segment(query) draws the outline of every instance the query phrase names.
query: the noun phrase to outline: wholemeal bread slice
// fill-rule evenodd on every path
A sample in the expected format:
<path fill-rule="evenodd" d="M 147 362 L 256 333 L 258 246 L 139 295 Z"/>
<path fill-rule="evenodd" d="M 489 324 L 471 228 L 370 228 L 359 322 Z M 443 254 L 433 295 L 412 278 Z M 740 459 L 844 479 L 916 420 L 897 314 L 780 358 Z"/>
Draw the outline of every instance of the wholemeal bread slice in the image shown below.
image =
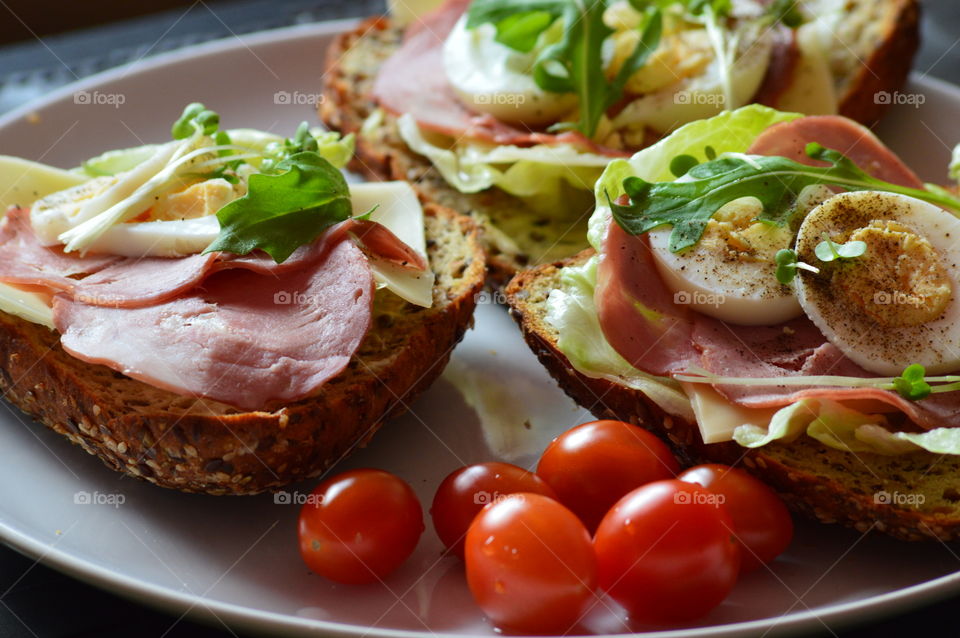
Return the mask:
<path fill-rule="evenodd" d="M 401 45 L 404 32 L 384 16 L 370 19 L 336 39 L 328 52 L 319 111 L 321 119 L 332 129 L 357 135 L 357 156 L 351 167 L 374 178 L 409 180 L 423 198 L 470 215 L 479 222 L 493 284 L 503 284 L 515 271 L 564 258 L 586 248 L 585 233 L 590 204 L 561 217 L 540 214 L 519 199 L 495 187 L 479 193 L 464 194 L 449 186 L 429 160 L 411 151 L 398 134 L 395 117 L 386 112 L 376 126 L 362 126 L 377 107 L 370 95 L 379 68 Z M 919 42 L 917 0 L 808 0 L 805 4 L 812 13 L 843 11 L 844 18 L 831 36 L 839 43 L 830 49 L 829 62 L 836 81 L 840 113 L 865 124 L 875 124 L 893 99 L 887 99 L 904 84 Z"/>
<path fill-rule="evenodd" d="M 412 305 L 384 289 L 376 294 L 372 327 L 346 370 L 323 386 L 316 396 L 286 405 L 269 406 L 262 412 L 243 412 L 224 404 L 177 395 L 134 380 L 103 366 L 87 364 L 63 352 L 56 332 L 0 312 L 0 389 L 8 401 L 119 471 L 176 490 L 214 494 L 253 494 L 316 476 L 366 442 L 389 418 L 403 413 L 418 394 L 436 380 L 471 321 L 477 294 L 483 289 L 485 265 L 476 227 L 469 219 L 439 206 L 427 205 L 425 215 L 429 264 L 436 276 L 432 309 Z"/>
<path fill-rule="evenodd" d="M 534 268 L 516 276 L 505 289 L 511 314 L 518 323 L 529 346 L 567 394 L 599 418 L 611 418 L 631 422 L 648 429 L 666 440 L 685 463 L 716 462 L 743 467 L 779 492 L 791 508 L 827 523 L 840 523 L 864 531 L 872 528 L 904 540 L 940 539 L 944 541 L 960 539 L 960 457 L 921 452 L 894 457 L 863 453 L 848 453 L 829 448 L 806 436 L 789 443 L 773 443 L 750 451 L 732 442 L 704 445 L 696 424 L 665 413 L 642 393 L 603 379 L 591 378 L 575 370 L 557 347 L 557 331 L 546 321 L 547 299 L 551 291 L 559 288 L 561 267 L 581 264 L 594 253 L 591 249 L 567 260 Z"/>

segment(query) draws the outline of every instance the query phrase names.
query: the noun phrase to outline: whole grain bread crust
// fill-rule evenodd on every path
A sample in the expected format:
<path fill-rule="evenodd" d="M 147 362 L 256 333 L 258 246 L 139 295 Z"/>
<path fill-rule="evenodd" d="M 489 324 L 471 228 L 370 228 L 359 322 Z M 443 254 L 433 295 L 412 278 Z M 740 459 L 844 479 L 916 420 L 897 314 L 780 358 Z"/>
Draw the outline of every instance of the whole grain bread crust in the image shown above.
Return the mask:
<path fill-rule="evenodd" d="M 259 412 L 242 412 L 220 403 L 181 396 L 130 379 L 105 367 L 85 363 L 64 352 L 54 331 L 0 312 L 0 388 L 4 397 L 29 415 L 102 460 L 109 467 L 167 488 L 211 494 L 251 494 L 278 488 L 299 480 L 317 476 L 358 447 L 362 447 L 387 419 L 405 412 L 413 400 L 442 372 L 452 350 L 470 324 L 477 297 L 484 284 L 484 258 L 475 225 L 467 218 L 435 205 L 425 206 L 429 263 L 436 276 L 432 309 L 416 307 L 383 290 L 376 295 L 372 328 L 346 370 L 323 386 L 316 396 L 286 405 L 272 405 Z"/>
<path fill-rule="evenodd" d="M 839 523 L 865 532 L 874 529 L 904 540 L 938 539 L 945 541 L 960 539 L 960 458 L 922 452 L 899 457 L 847 453 L 829 448 L 805 436 L 790 443 L 775 443 L 749 451 L 733 442 L 704 445 L 697 424 L 667 413 L 642 393 L 604 379 L 592 378 L 575 370 L 557 346 L 557 332 L 546 320 L 546 301 L 550 291 L 560 287 L 560 268 L 581 264 L 594 253 L 591 248 L 574 257 L 519 273 L 505 290 L 511 314 L 520 327 L 528 345 L 566 393 L 599 418 L 610 418 L 637 424 L 666 440 L 686 465 L 712 461 L 744 468 L 778 491 L 792 509 L 826 523 Z"/>
<path fill-rule="evenodd" d="M 521 200 L 495 187 L 479 193 L 464 194 L 449 186 L 429 160 L 409 150 L 397 131 L 395 116 L 382 111 L 382 120 L 364 130 L 364 124 L 378 107 L 370 95 L 378 69 L 401 45 L 404 32 L 387 17 L 372 17 L 334 40 L 327 54 L 319 116 L 332 129 L 357 135 L 357 154 L 351 168 L 375 179 L 398 179 L 410 181 L 424 201 L 432 201 L 473 217 L 478 222 L 487 257 L 491 283 L 499 287 L 519 270 L 569 256 L 586 248 L 586 227 L 591 201 L 564 220 L 533 211 Z M 844 30 L 833 35 L 844 43 L 831 52 L 831 68 L 838 77 L 839 113 L 870 126 L 878 121 L 893 100 L 882 99 L 903 87 L 919 43 L 919 6 L 917 0 L 869 0 L 844 4 Z M 828 5 L 838 0 L 821 0 Z"/>

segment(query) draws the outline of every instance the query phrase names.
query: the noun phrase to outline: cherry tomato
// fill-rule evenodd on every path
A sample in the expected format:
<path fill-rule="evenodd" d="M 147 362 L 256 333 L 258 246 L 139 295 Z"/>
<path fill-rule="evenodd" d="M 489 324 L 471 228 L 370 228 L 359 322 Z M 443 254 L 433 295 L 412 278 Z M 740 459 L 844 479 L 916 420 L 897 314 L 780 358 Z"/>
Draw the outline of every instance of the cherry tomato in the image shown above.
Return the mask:
<path fill-rule="evenodd" d="M 424 529 L 422 508 L 410 486 L 399 478 L 387 472 L 373 469 L 360 469 L 346 472 L 324 481 L 312 492 L 311 497 L 301 510 L 299 521 L 299 544 L 302 558 L 311 570 L 333 581 L 349 584 L 360 584 L 374 582 L 384 578 L 402 564 L 412 553 Z"/>
<path fill-rule="evenodd" d="M 637 487 L 656 480 L 674 478 L 679 469 L 677 461 L 667 446 L 654 435 L 638 427 L 620 421 L 602 420 L 580 425 L 557 437 L 546 449 L 537 468 L 537 473 L 553 488 L 561 502 L 579 516 L 590 530 L 594 530 L 608 510 L 623 496 Z"/>
<path fill-rule="evenodd" d="M 553 490 L 537 475 L 517 466 L 505 463 L 491 462 L 464 467 L 450 474 L 440 485 L 435 495 L 430 513 L 437 533 L 444 545 L 462 559 L 464 554 L 464 539 L 470 524 L 484 506 L 509 494 L 524 492 L 536 493 L 555 498 Z"/>
<path fill-rule="evenodd" d="M 742 546 L 741 572 L 747 572 L 759 568 L 762 564 L 769 563 L 785 550 L 792 540 L 793 532 L 793 522 L 789 512 L 780 497 L 765 484 L 744 471 L 722 465 L 711 464 L 693 467 L 683 472 L 678 478 L 683 481 L 698 484 L 723 497 L 724 507 L 733 520 L 736 535 Z"/>
<path fill-rule="evenodd" d="M 498 628 L 512 632 L 535 633 L 562 633 L 574 627 L 594 599 L 596 582 L 596 560 L 588 531 L 574 514 L 553 499 L 537 494 L 522 493 L 507 496 L 485 507 L 469 527 L 465 545 L 466 573 L 469 587 L 477 603 Z"/>
<path fill-rule="evenodd" d="M 631 492 L 618 502 L 601 522 L 594 539 L 598 561 L 600 586 L 627 609 L 633 620 L 645 623 L 671 623 L 687 621 L 703 616 L 723 601 L 736 583 L 739 570 L 740 549 L 733 536 L 733 522 L 721 505 L 718 496 L 699 486 L 677 480 L 663 480 L 647 484 Z"/>

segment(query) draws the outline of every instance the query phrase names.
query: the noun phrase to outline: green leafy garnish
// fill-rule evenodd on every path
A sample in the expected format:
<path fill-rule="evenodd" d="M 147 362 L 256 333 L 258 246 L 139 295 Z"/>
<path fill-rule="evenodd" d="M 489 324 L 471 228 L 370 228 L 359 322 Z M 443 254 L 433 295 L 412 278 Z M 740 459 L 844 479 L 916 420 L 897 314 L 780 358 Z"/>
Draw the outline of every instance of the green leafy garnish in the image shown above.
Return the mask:
<path fill-rule="evenodd" d="M 341 172 L 315 152 L 306 151 L 295 154 L 279 162 L 274 168 L 272 174 L 259 173 L 250 176 L 246 195 L 224 206 L 216 213 L 221 227 L 220 235 L 204 252 L 222 251 L 240 254 L 247 254 L 257 249 L 265 251 L 278 263 L 285 261 L 299 246 L 311 243 L 329 227 L 350 217 L 352 211 L 349 188 Z"/>
<path fill-rule="evenodd" d="M 800 26 L 805 22 L 804 17 L 799 7 L 799 0 L 775 0 L 769 6 L 767 10 L 767 15 L 775 22 L 779 22 L 790 28 L 796 28 Z"/>
<path fill-rule="evenodd" d="M 824 235 L 824 240 L 815 247 L 815 254 L 820 261 L 825 262 L 830 262 L 843 259 L 853 259 L 862 256 L 867 251 L 867 244 L 862 241 L 852 241 L 842 244 L 837 244 Z"/>
<path fill-rule="evenodd" d="M 204 135 L 213 135 L 219 127 L 219 115 L 215 112 L 208 109 L 201 103 L 190 103 L 184 110 L 182 116 L 172 125 L 171 134 L 174 140 L 182 140 L 190 137 L 199 130 Z"/>
<path fill-rule="evenodd" d="M 662 30 L 662 15 L 656 6 L 648 6 L 639 41 L 612 81 L 608 80 L 605 73 L 602 50 L 603 42 L 614 32 L 603 21 L 603 15 L 608 6 L 608 0 L 474 0 L 467 13 L 467 29 L 487 23 L 495 24 L 497 32 L 496 41 L 526 54 L 534 49 L 541 35 L 558 19 L 563 19 L 564 29 L 562 40 L 544 48 L 533 66 L 533 77 L 540 89 L 555 93 L 575 93 L 579 99 L 580 120 L 574 127 L 588 137 L 593 137 L 606 110 L 620 100 L 628 79 L 646 63 L 649 56 L 658 46 Z"/>
<path fill-rule="evenodd" d="M 900 376 L 893 380 L 894 389 L 902 396 L 907 399 L 914 401 L 923 399 L 929 396 L 933 390 L 925 378 L 925 367 L 919 364 L 914 364 L 907 367 Z"/>
<path fill-rule="evenodd" d="M 630 201 L 627 205 L 620 205 L 608 200 L 615 220 L 626 232 L 638 235 L 663 225 L 673 225 L 669 246 L 671 252 L 678 252 L 696 244 L 701 238 L 708 221 L 721 207 L 738 198 L 752 196 L 759 200 L 764 210 L 758 219 L 781 227 L 788 223 L 793 214 L 793 205 L 803 187 L 818 184 L 839 186 L 851 191 L 878 190 L 902 194 L 926 201 L 960 213 L 960 199 L 944 193 L 900 186 L 872 177 L 839 152 L 811 142 L 806 148 L 807 156 L 829 163 L 826 167 L 809 166 L 784 157 L 731 154 L 695 166 L 687 172 L 688 181 L 650 183 L 638 177 L 629 177 L 622 182 Z"/>
<path fill-rule="evenodd" d="M 788 285 L 795 279 L 798 269 L 803 269 L 815 273 L 819 273 L 819 269 L 815 267 L 800 261 L 795 251 L 791 249 L 782 249 L 775 254 L 776 272 L 776 278 L 781 284 Z"/>

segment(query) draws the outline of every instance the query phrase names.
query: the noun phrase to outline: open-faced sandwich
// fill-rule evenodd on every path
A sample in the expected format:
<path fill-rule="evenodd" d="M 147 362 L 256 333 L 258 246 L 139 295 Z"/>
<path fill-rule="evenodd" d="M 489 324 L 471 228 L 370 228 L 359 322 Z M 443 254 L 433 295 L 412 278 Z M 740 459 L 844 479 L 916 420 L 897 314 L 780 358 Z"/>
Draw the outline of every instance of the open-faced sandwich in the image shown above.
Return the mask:
<path fill-rule="evenodd" d="M 119 471 L 185 492 L 254 493 L 318 474 L 367 440 L 388 417 L 399 413 L 438 376 L 469 323 L 484 276 L 483 253 L 471 220 L 436 205 L 421 206 L 414 191 L 405 183 L 347 184 L 340 170 L 353 153 L 352 138 L 301 128 L 289 139 L 251 129 L 221 130 L 217 114 L 193 103 L 174 125 L 172 141 L 106 153 L 69 172 L 14 158 L 0 157 L 0 189 L 6 214 L 0 226 L 0 380 L 3 397 Z"/>
<path fill-rule="evenodd" d="M 960 201 L 949 190 L 925 184 L 868 130 L 840 116 L 803 117 L 753 105 L 685 126 L 629 160 L 613 161 L 597 184 L 597 210 L 590 222 L 590 249 L 570 259 L 519 274 L 507 288 L 509 304 L 530 345 L 570 396 L 596 413 L 639 423 L 668 439 L 685 459 L 743 465 L 787 497 L 787 503 L 823 521 L 878 529 L 903 539 L 960 537 L 960 275 Z"/>
<path fill-rule="evenodd" d="M 753 102 L 808 114 L 841 114 L 868 125 L 875 122 L 905 79 L 918 43 L 916 0 L 656 0 L 448 0 L 435 10 L 416 18 L 406 27 L 387 17 L 371 19 L 336 40 L 327 58 L 321 117 L 332 129 L 357 134 L 358 168 L 383 179 L 404 179 L 413 182 L 422 198 L 472 215 L 480 224 L 494 282 L 501 281 L 520 268 L 565 257 L 585 248 L 585 224 L 593 205 L 592 186 L 609 160 L 639 150 L 684 124 Z"/>

